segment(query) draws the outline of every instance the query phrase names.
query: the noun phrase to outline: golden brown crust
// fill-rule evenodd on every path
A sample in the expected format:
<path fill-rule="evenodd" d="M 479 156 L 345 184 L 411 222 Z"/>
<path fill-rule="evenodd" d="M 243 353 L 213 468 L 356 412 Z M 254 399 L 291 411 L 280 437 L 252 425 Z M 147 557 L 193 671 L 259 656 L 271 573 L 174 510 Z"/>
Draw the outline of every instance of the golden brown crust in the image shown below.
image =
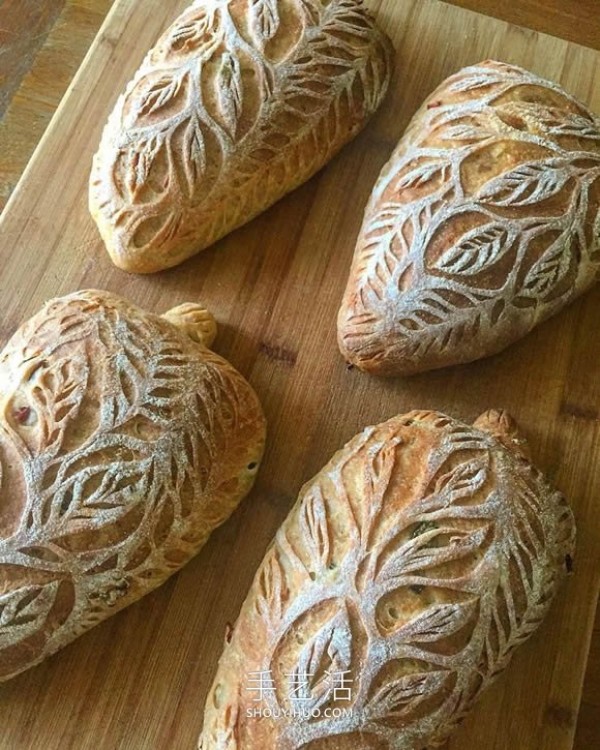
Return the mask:
<path fill-rule="evenodd" d="M 169 311 L 162 316 L 166 320 L 176 326 L 181 331 L 188 336 L 194 341 L 208 348 L 213 344 L 218 332 L 217 325 L 213 315 L 203 306 L 195 303 L 184 303 Z"/>
<path fill-rule="evenodd" d="M 389 83 L 392 55 L 391 43 L 377 27 L 360 0 L 199 0 L 183 13 L 152 49 L 110 117 L 94 162 L 90 185 L 90 208 L 114 263 L 129 272 L 148 273 L 176 265 L 253 218 L 317 172 L 336 152 L 360 131 L 382 100 Z"/>
<path fill-rule="evenodd" d="M 448 79 L 425 101 L 381 176 L 368 207 L 338 322 L 340 348 L 347 360 L 360 368 L 380 375 L 402 375 L 470 361 L 499 352 L 595 284 L 600 266 L 600 120 L 559 86 L 519 68 L 491 61 L 465 69 Z"/>
<path fill-rule="evenodd" d="M 574 543 L 574 520 L 566 501 L 523 456 L 523 442 L 512 419 L 500 412 L 487 413 L 472 427 L 436 413 L 413 412 L 367 430 L 353 440 L 302 490 L 298 501 L 266 555 L 223 654 L 206 706 L 201 750 L 421 750 L 440 746 L 486 687 L 508 665 L 513 651 L 539 626 L 567 570 Z M 347 674 L 349 694 L 335 690 L 335 674 Z M 346 709 L 346 715 L 324 714 L 326 709 Z M 312 710 L 322 711 L 320 718 L 305 718 Z M 302 697 L 294 688 L 303 681 Z"/>
<path fill-rule="evenodd" d="M 256 394 L 231 365 L 168 322 L 106 292 L 85 291 L 52 301 L 19 329 L 0 356 L 0 680 L 6 680 L 46 658 L 85 631 L 160 585 L 198 552 L 213 529 L 229 516 L 253 484 L 264 446 L 265 422 Z"/>

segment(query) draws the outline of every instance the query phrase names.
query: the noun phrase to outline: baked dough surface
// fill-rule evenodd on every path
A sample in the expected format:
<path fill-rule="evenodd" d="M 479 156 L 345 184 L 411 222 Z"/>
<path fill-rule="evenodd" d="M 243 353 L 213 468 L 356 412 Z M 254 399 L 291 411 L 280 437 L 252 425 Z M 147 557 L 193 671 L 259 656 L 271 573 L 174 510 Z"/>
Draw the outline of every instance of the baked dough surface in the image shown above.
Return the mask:
<path fill-rule="evenodd" d="M 392 67 L 392 47 L 360 0 L 201 0 L 188 7 L 152 49 L 110 116 L 94 163 L 90 184 L 90 208 L 114 263 L 128 271 L 148 274 L 180 263 L 259 214 L 315 174 L 360 131 L 378 107 L 387 91 Z"/>
<path fill-rule="evenodd" d="M 251 488 L 261 460 L 266 426 L 258 398 L 235 368 L 205 347 L 215 335 L 214 319 L 198 305 L 183 305 L 161 319 L 107 292 L 88 291 L 53 300 L 19 329 L 0 356 L 0 680 L 8 679 L 39 662 L 98 623 L 160 585 L 198 552 L 213 529 L 226 520 Z"/>
<path fill-rule="evenodd" d="M 513 651 L 537 629 L 570 565 L 574 540 L 574 519 L 564 497 L 554 490 L 529 460 L 527 446 L 512 420 L 502 412 L 488 412 L 471 427 L 437 413 L 414 412 L 368 429 L 347 444 L 301 492 L 296 505 L 269 548 L 224 651 L 206 704 L 202 750 L 418 750 L 439 746 L 455 728 L 484 689 L 508 665 Z M 347 711 L 337 717 L 332 709 Z"/>
<path fill-rule="evenodd" d="M 404 375 L 471 361 L 499 352 L 589 289 L 597 280 L 600 267 L 600 120 L 559 86 L 522 69 L 497 62 L 486 62 L 463 70 L 447 80 L 424 102 L 380 177 L 366 213 L 338 323 L 340 349 L 348 361 L 362 369 L 380 375 Z"/>

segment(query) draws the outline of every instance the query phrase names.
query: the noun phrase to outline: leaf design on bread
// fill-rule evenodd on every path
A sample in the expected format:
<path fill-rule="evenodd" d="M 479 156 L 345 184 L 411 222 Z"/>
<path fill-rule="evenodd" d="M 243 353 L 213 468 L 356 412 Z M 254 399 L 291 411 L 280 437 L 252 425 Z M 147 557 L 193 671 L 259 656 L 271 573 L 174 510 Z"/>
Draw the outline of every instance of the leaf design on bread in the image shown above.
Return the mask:
<path fill-rule="evenodd" d="M 22 640 L 33 635 L 41 629 L 51 609 L 54 604 L 59 585 L 59 581 L 52 581 L 44 586 L 24 586 L 15 590 L 0 595 L 0 649 L 10 647 L 17 639 Z"/>
<path fill-rule="evenodd" d="M 509 124 L 516 125 L 521 120 L 525 123 L 535 121 L 538 127 L 542 128 L 549 136 L 570 136 L 577 138 L 600 140 L 600 134 L 589 116 L 566 111 L 560 107 L 552 106 L 544 106 L 541 102 L 531 103 L 521 101 L 517 105 L 505 105 L 498 108 L 498 114 Z"/>
<path fill-rule="evenodd" d="M 391 581 L 395 581 L 411 573 L 421 572 L 470 556 L 479 551 L 486 539 L 488 532 L 487 526 L 480 529 L 465 531 L 450 527 L 436 528 L 407 542 L 399 548 L 394 549 L 393 552 L 381 566 L 377 580 L 385 584 Z"/>
<path fill-rule="evenodd" d="M 20 447 L 32 454 L 42 452 L 56 454 L 59 450 L 66 429 L 70 421 L 76 416 L 85 392 L 89 375 L 89 368 L 83 359 L 77 356 L 72 359 L 59 359 L 52 364 L 38 361 L 28 374 L 28 378 L 33 384 L 28 394 L 18 393 L 9 402 L 9 422 L 6 427 Z"/>
<path fill-rule="evenodd" d="M 497 86 L 505 84 L 509 79 L 502 69 L 496 69 L 492 66 L 487 70 L 484 62 L 477 71 L 477 75 L 466 75 L 462 76 L 458 75 L 454 76 L 447 81 L 449 91 L 456 93 L 466 93 Z M 476 71 L 474 67 L 470 72 Z"/>
<path fill-rule="evenodd" d="M 511 247 L 515 237 L 509 233 L 504 225 L 497 223 L 492 223 L 476 228 L 461 238 L 458 243 L 445 252 L 435 264 L 436 269 L 451 274 L 475 275 L 492 266 L 506 254 Z"/>
<path fill-rule="evenodd" d="M 286 601 L 289 597 L 289 590 L 286 584 L 285 572 L 282 566 L 279 553 L 273 550 L 263 566 L 259 583 L 259 592 L 255 605 L 257 613 L 268 622 L 274 621 L 274 625 L 278 625 L 283 615 Z"/>
<path fill-rule="evenodd" d="M 561 234 L 528 271 L 519 294 L 533 299 L 544 298 L 569 274 L 573 261 L 573 254 L 572 250 L 573 234 L 568 231 Z"/>
<path fill-rule="evenodd" d="M 326 507 L 323 498 L 321 489 L 316 487 L 314 492 L 305 499 L 300 522 L 303 534 L 303 538 L 307 540 L 309 554 L 313 564 L 311 572 L 327 568 L 330 560 L 330 533 Z"/>
<path fill-rule="evenodd" d="M 469 120 L 464 121 L 459 124 L 445 128 L 440 134 L 440 138 L 445 141 L 467 141 L 471 142 L 484 140 L 492 136 L 491 132 L 481 127 L 478 121 L 473 118 Z"/>
<path fill-rule="evenodd" d="M 280 16 L 278 4 L 278 0 L 251 0 L 254 29 L 260 40 L 264 43 L 273 38 L 279 29 L 280 23 Z"/>
<path fill-rule="evenodd" d="M 164 76 L 151 86 L 138 103 L 138 113 L 140 117 L 148 116 L 153 114 L 168 104 L 174 98 L 178 95 L 187 78 L 186 74 L 179 77 Z"/>
<path fill-rule="evenodd" d="M 453 634 L 467 624 L 477 612 L 477 605 L 475 601 L 468 601 L 464 603 L 455 603 L 432 606 L 404 627 L 397 631 L 396 636 L 401 638 L 408 642 L 421 644 L 429 642 L 434 642 Z"/>
<path fill-rule="evenodd" d="M 196 3 L 182 14 L 178 23 L 173 25 L 164 38 L 166 50 L 165 57 L 171 51 L 190 53 L 199 53 L 203 59 L 207 58 L 221 40 L 222 32 L 222 19 L 217 10 L 217 5 L 213 3 Z M 162 52 L 160 43 L 156 52 L 159 56 Z"/>
<path fill-rule="evenodd" d="M 114 262 L 127 270 L 146 273 L 176 265 L 257 215 L 316 173 L 336 152 L 360 131 L 385 96 L 391 73 L 391 45 L 359 0 L 244 0 L 198 0 L 180 16 L 150 52 L 109 119 L 94 164 L 90 184 L 90 208 Z"/>
<path fill-rule="evenodd" d="M 463 70 L 445 81 L 422 105 L 380 178 L 368 206 L 338 322 L 339 349 L 350 363 L 375 374 L 404 375 L 473 360 L 499 352 L 594 285 L 598 271 L 600 240 L 596 227 L 600 216 L 600 156 L 597 143 L 600 138 L 600 120 L 561 87 L 514 66 L 489 61 Z M 437 310 L 427 302 L 444 296 Z"/>
<path fill-rule="evenodd" d="M 438 747 L 465 715 L 479 695 L 508 664 L 513 650 L 539 626 L 566 571 L 565 558 L 573 554 L 574 524 L 568 505 L 526 458 L 527 448 L 513 421 L 505 413 L 489 412 L 472 427 L 433 412 L 415 412 L 368 429 L 351 441 L 301 492 L 299 500 L 277 534 L 245 602 L 231 638 L 227 642 L 205 710 L 202 750 L 224 750 L 234 746 L 247 750 L 302 750 L 336 742 L 340 750 L 351 750 L 368 736 L 374 748 Z M 253 695 L 247 679 L 254 674 L 270 675 L 275 688 L 259 702 Z M 235 713 L 235 745 L 224 742 L 224 728 Z M 305 694 L 289 690 L 304 682 Z M 258 718 L 251 709 L 269 710 Z"/>
<path fill-rule="evenodd" d="M 424 498 L 423 504 L 428 510 L 444 507 L 448 507 L 452 504 L 470 498 L 478 492 L 484 484 L 488 476 L 489 456 L 486 451 L 466 461 L 462 462 L 447 472 L 441 475 L 435 482 L 434 492 Z"/>
<path fill-rule="evenodd" d="M 162 318 L 145 312 L 115 296 L 101 292 L 82 292 L 51 302 L 16 333 L 0 356 L 0 379 L 3 401 L 0 424 L 2 515 L 0 522 L 0 680 L 9 678 L 44 659 L 94 625 L 162 583 L 197 553 L 212 530 L 227 518 L 252 485 L 264 444 L 264 421 L 256 396 L 235 369 L 204 346 L 214 336 L 205 311 L 185 305 Z"/>
<path fill-rule="evenodd" d="M 226 52 L 222 58 L 217 81 L 222 117 L 226 128 L 233 140 L 236 136 L 238 121 L 242 112 L 243 97 L 242 78 L 241 68 L 239 60 L 236 56 Z"/>
<path fill-rule="evenodd" d="M 548 160 L 536 163 L 525 164 L 510 172 L 504 174 L 488 183 L 478 196 L 482 203 L 497 206 L 527 206 L 539 203 L 552 197 L 563 189 L 571 177 L 568 163 L 562 160 Z"/>
<path fill-rule="evenodd" d="M 391 718 L 403 718 L 427 699 L 434 693 L 439 692 L 449 677 L 448 673 L 443 671 L 432 671 L 434 672 L 418 673 L 404 676 L 384 685 L 374 696 L 366 709 L 369 716 L 374 720 L 383 720 L 384 723 Z"/>
<path fill-rule="evenodd" d="M 346 607 L 343 603 L 340 608 L 331 619 L 324 624 L 303 648 L 298 657 L 298 661 L 291 674 L 293 684 L 301 684 L 305 679 L 307 691 L 309 695 L 306 700 L 296 700 L 296 704 L 305 703 L 304 707 L 312 711 L 318 709 L 332 699 L 332 692 L 330 676 L 334 674 L 343 674 L 350 668 L 352 659 L 352 635 Z"/>
<path fill-rule="evenodd" d="M 398 190 L 419 188 L 424 186 L 435 180 L 443 180 L 447 175 L 450 168 L 449 164 L 438 159 L 423 161 L 419 166 L 411 169 L 407 172 L 403 173 L 396 183 L 396 189 Z"/>

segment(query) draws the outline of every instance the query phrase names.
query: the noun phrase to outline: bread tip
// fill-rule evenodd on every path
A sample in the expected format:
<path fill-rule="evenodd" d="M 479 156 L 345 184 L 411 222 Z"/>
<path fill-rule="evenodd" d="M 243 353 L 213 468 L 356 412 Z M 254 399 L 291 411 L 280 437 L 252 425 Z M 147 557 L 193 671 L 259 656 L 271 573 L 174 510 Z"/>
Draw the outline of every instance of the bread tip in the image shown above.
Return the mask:
<path fill-rule="evenodd" d="M 210 349 L 214 343 L 218 331 L 218 327 L 215 318 L 203 305 L 194 303 L 185 303 L 170 310 L 162 316 L 166 320 L 188 336 L 194 341 Z"/>
<path fill-rule="evenodd" d="M 490 433 L 510 451 L 528 460 L 531 460 L 530 448 L 527 440 L 523 435 L 517 422 L 508 411 L 500 409 L 490 409 L 482 414 L 474 423 L 474 427 L 482 431 Z"/>

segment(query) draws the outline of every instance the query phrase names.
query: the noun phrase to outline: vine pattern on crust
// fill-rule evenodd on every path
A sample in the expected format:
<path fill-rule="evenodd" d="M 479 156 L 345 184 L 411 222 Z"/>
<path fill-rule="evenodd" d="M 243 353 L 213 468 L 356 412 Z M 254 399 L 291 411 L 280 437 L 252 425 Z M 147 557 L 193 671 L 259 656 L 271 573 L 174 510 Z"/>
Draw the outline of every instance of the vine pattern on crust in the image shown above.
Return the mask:
<path fill-rule="evenodd" d="M 170 322 L 146 313 L 116 297 L 101 292 L 83 292 L 52 302 L 20 329 L 0 356 L 1 410 L 0 429 L 0 680 L 6 679 L 42 660 L 106 617 L 156 587 L 197 553 L 212 530 L 227 518 L 252 484 L 262 449 L 265 428 L 258 403 L 248 384 L 227 362 L 193 341 Z M 184 327 L 192 326 L 190 305 L 180 309 Z M 202 331 L 206 320 L 197 314 Z"/>
<path fill-rule="evenodd" d="M 565 560 L 573 551 L 574 521 L 564 497 L 553 490 L 525 457 L 518 439 L 515 452 L 505 449 L 494 436 L 495 416 L 492 412 L 472 428 L 436 413 L 413 413 L 368 430 L 348 444 L 303 491 L 295 508 L 280 530 L 259 571 L 225 651 L 206 708 L 202 750 L 301 750 L 339 750 L 360 747 L 417 750 L 442 744 L 481 693 L 508 664 L 513 650 L 530 636 L 542 620 L 566 571 Z M 276 691 L 262 695 L 261 709 L 278 718 L 250 718 L 246 711 L 257 707 L 248 691 L 249 673 L 271 673 Z M 353 680 L 351 701 L 338 701 L 326 689 L 325 674 L 348 671 Z M 310 699 L 296 706 L 289 692 L 290 680 L 299 673 L 310 675 Z M 324 708 L 352 709 L 340 718 L 325 718 Z M 502 428 L 510 445 L 516 439 Z M 295 717 L 283 714 L 296 709 Z"/>
<path fill-rule="evenodd" d="M 150 271 L 176 264 L 255 216 L 318 171 L 335 152 L 358 132 L 380 103 L 388 87 L 391 67 L 391 47 L 359 0 L 201 0 L 185 11 L 153 48 L 111 116 L 93 167 L 89 203 L 114 260 L 130 270 Z"/>
<path fill-rule="evenodd" d="M 339 320 L 339 345 L 347 358 L 362 368 L 385 374 L 404 374 L 467 361 L 500 351 L 594 284 L 600 267 L 600 120 L 561 88 L 517 67 L 491 62 L 465 69 L 443 83 L 419 111 L 380 178 L 367 211 Z"/>

